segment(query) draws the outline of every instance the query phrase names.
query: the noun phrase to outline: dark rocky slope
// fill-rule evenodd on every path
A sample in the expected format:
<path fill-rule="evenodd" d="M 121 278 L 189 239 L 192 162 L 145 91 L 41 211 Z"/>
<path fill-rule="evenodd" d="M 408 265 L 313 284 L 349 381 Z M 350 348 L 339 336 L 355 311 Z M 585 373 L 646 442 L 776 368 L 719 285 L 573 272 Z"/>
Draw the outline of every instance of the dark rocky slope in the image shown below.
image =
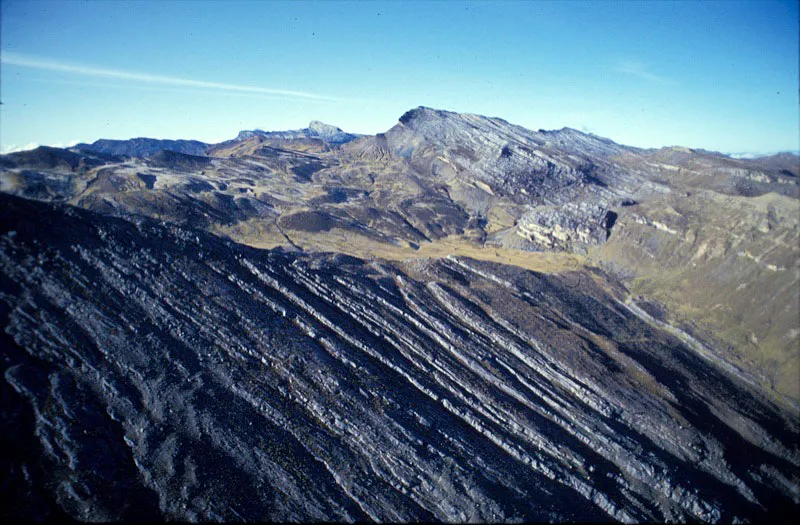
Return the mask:
<path fill-rule="evenodd" d="M 94 154 L 87 152 L 78 152 L 47 146 L 41 146 L 32 150 L 22 151 L 0 156 L 0 167 L 4 170 L 45 170 L 60 173 L 73 173 L 77 172 L 84 173 L 89 170 L 105 164 L 119 162 L 124 159 L 116 156 L 104 154 Z"/>
<path fill-rule="evenodd" d="M 0 311 L 3 327 L 3 478 L 5 519 L 69 516 L 81 520 L 152 519 L 187 520 L 576 521 L 613 519 L 627 521 L 721 521 L 785 519 L 799 511 L 797 421 L 734 376 L 651 323 L 636 307 L 621 303 L 622 290 L 605 276 L 585 270 L 555 276 L 461 258 L 401 263 L 369 262 L 341 255 L 298 255 L 247 248 L 202 232 L 145 219 L 128 222 L 79 209 L 1 195 L 0 200 Z"/>

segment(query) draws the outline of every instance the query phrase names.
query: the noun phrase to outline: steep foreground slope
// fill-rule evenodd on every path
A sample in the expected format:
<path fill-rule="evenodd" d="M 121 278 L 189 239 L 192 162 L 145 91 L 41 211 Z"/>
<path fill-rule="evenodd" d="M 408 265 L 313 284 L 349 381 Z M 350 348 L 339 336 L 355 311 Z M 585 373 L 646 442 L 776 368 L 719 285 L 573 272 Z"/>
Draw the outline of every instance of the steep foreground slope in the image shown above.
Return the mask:
<path fill-rule="evenodd" d="M 3 354 L 2 409 L 4 518 L 71 517 L 86 520 L 143 519 L 210 520 L 451 520 L 455 521 L 674 520 L 730 521 L 790 517 L 799 509 L 797 420 L 752 388 L 619 301 L 622 291 L 608 276 L 587 270 L 550 275 L 458 257 L 393 263 L 335 255 L 300 255 L 249 248 L 199 231 L 142 218 L 127 221 L 80 209 L 0 195 L 0 312 Z"/>

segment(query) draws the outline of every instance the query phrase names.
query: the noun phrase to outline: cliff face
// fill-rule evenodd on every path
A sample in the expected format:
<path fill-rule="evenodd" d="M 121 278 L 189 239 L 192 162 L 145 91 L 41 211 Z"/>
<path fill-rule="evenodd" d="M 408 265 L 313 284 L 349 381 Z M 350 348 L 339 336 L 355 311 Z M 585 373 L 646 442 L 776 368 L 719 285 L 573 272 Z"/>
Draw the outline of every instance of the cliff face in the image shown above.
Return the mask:
<path fill-rule="evenodd" d="M 547 521 L 619 519 L 629 521 L 765 519 L 797 512 L 797 419 L 774 405 L 691 337 L 668 328 L 632 302 L 612 276 L 588 268 L 548 275 L 462 257 L 399 262 L 257 250 L 197 230 L 143 218 L 118 219 L 64 205 L 41 203 L 0 195 L 0 313 L 3 326 L 3 484 L 16 503 L 2 508 L 6 519 L 68 516 L 83 520 L 147 519 L 192 520 L 374 520 Z"/>

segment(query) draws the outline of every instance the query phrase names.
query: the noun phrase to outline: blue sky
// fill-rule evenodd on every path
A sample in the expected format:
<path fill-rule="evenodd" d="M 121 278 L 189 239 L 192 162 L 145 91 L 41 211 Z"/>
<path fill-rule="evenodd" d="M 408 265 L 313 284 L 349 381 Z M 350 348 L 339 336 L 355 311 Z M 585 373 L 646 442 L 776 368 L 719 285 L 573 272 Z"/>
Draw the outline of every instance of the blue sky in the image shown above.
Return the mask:
<path fill-rule="evenodd" d="M 305 127 L 310 120 L 321 120 L 354 132 L 374 133 L 388 130 L 406 110 L 420 105 L 499 117 L 531 129 L 573 127 L 639 147 L 678 145 L 729 152 L 766 152 L 800 149 L 800 111 L 798 67 L 798 2 L 748 2 L 497 2 L 159 2 L 71 1 L 51 2 L 3 0 L 0 69 L 0 150 L 32 144 L 67 145 L 77 141 L 140 136 L 218 141 L 233 138 L 239 130 L 257 128 L 276 130 Z"/>

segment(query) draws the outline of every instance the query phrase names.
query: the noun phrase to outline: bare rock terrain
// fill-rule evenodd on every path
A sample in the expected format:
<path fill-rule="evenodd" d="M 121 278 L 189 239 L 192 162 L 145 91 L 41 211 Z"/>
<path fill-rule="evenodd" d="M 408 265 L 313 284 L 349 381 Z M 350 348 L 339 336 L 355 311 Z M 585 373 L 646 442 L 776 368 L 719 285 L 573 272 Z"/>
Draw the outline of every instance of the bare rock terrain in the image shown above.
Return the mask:
<path fill-rule="evenodd" d="M 186 141 L 102 141 L 70 149 L 44 148 L 0 156 L 0 316 L 3 328 L 3 485 L 16 503 L 2 507 L 5 519 L 240 521 L 680 521 L 735 522 L 784 519 L 800 509 L 798 402 L 800 398 L 800 195 L 796 154 L 746 160 L 689 148 L 638 149 L 571 129 L 530 131 L 504 120 L 419 107 L 405 113 L 387 133 L 362 137 L 319 122 L 287 132 L 244 131 L 234 140 L 211 145 Z"/>
<path fill-rule="evenodd" d="M 76 519 L 273 520 L 485 521 L 614 520 L 630 521 L 762 519 L 797 510 L 797 423 L 741 379 L 704 358 L 620 300 L 621 290 L 603 275 L 585 270 L 554 276 L 459 257 L 402 263 L 370 262 L 340 255 L 298 255 L 252 249 L 200 232 L 143 219 L 129 222 L 79 210 L 3 196 L 1 217 L 4 338 L 4 429 L 26 427 L 36 442 L 15 441 L 13 466 L 4 474 L 21 498 L 5 517 L 53 517 L 63 512 Z"/>

